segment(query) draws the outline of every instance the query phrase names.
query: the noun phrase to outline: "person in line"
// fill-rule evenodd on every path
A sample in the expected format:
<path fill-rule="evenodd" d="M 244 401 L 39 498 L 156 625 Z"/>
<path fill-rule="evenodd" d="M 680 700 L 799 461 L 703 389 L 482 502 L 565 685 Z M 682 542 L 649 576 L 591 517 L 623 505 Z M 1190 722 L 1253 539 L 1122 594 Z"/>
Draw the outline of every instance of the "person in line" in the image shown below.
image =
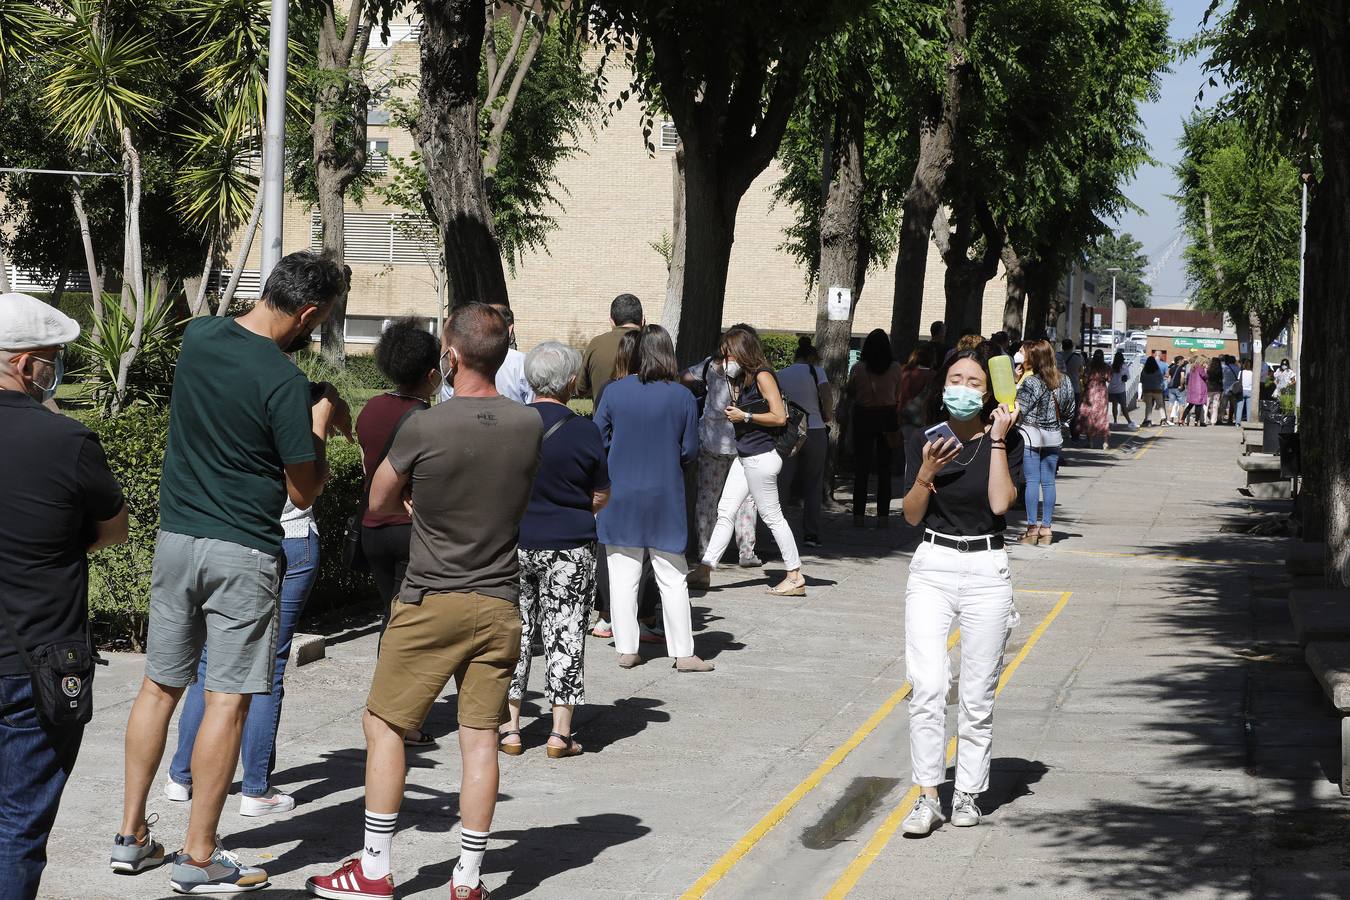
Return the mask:
<path fill-rule="evenodd" d="M 1237 421 L 1242 422 L 1248 421 L 1250 416 L 1252 396 L 1254 387 L 1254 381 L 1253 364 L 1251 358 L 1245 358 L 1242 362 L 1242 369 L 1240 375 L 1240 403 L 1237 413 Z"/>
<path fill-rule="evenodd" d="M 1224 394 L 1222 386 L 1224 375 L 1223 356 L 1216 356 L 1208 362 L 1206 376 L 1207 401 L 1205 406 L 1206 422 L 1213 425 L 1221 424 L 1221 413 Z"/>
<path fill-rule="evenodd" d="M 4 872 L 3 896 L 23 900 L 36 898 L 47 859 L 47 842 L 64 789 L 82 745 L 84 723 L 52 723 L 39 710 L 28 663 L 67 647 L 87 654 L 90 646 L 87 555 L 128 539 L 128 514 L 121 487 L 110 469 L 98 437 L 78 421 L 45 408 L 64 376 L 64 347 L 79 338 L 80 325 L 54 307 L 26 294 L 0 294 L 0 450 L 0 490 L 4 512 L 0 517 L 0 719 L 0 768 L 4 773 L 4 801 L 0 806 L 0 871 Z"/>
<path fill-rule="evenodd" d="M 1164 400 L 1164 389 L 1166 382 L 1166 376 L 1156 357 L 1150 356 L 1144 363 L 1140 380 L 1145 406 L 1144 417 L 1141 426 L 1148 427 L 1153 424 L 1152 413 L 1156 408 L 1159 413 L 1159 424 L 1166 424 L 1166 412 Z"/>
<path fill-rule="evenodd" d="M 633 668 L 639 664 L 638 593 L 645 559 L 650 558 L 661 600 L 666 648 L 680 672 L 710 672 L 715 667 L 695 655 L 685 556 L 688 535 L 683 467 L 691 464 L 698 454 L 697 405 L 692 393 L 678 383 L 673 343 L 664 328 L 654 325 L 643 327 L 629 375 L 608 385 L 594 417 L 608 450 L 611 500 L 598 516 L 598 540 L 606 547 L 613 633 L 620 667 Z"/>
<path fill-rule="evenodd" d="M 805 596 L 806 586 L 794 537 L 783 515 L 778 494 L 778 476 L 782 467 L 782 457 L 776 449 L 772 432 L 787 424 L 787 408 L 780 389 L 757 336 L 749 331 L 733 328 L 723 335 L 717 351 L 731 384 L 731 404 L 724 408 L 724 415 L 735 427 L 738 458 L 729 471 L 718 507 L 718 521 L 700 566 L 699 575 L 709 580 L 731 538 L 733 517 L 747 493 L 754 497 L 759 514 L 773 535 L 787 571 L 782 581 L 768 590 L 777 596 Z"/>
<path fill-rule="evenodd" d="M 1207 423 L 1205 413 L 1208 391 L 1209 369 L 1209 361 L 1202 357 L 1197 357 L 1191 363 L 1187 376 L 1187 385 L 1186 389 L 1187 405 L 1182 417 L 1184 423 L 1194 410 L 1195 423 L 1201 427 L 1205 427 Z"/>
<path fill-rule="evenodd" d="M 382 642 L 363 718 L 367 747 L 364 850 L 327 875 L 309 878 L 307 888 L 316 896 L 349 900 L 383 900 L 395 895 L 390 856 L 406 779 L 404 733 L 422 722 L 452 676 L 456 680 L 463 779 L 460 789 L 461 854 L 452 872 L 449 896 L 455 900 L 484 900 L 488 895 L 480 876 L 499 788 L 498 731 L 520 650 L 518 533 L 540 461 L 543 427 L 539 412 L 500 395 L 494 378 L 508 352 L 509 336 L 506 319 L 492 306 L 472 302 L 454 309 L 445 324 L 440 365 L 455 390 L 453 398 L 407 419 L 371 482 L 370 506 L 376 513 L 389 514 L 412 507 L 413 537 L 406 575 Z"/>
<path fill-rule="evenodd" d="M 1074 391 L 1055 365 L 1052 346 L 1046 339 L 1023 343 L 1026 374 L 1017 388 L 1016 405 L 1023 423 L 1021 430 L 1024 443 L 1023 472 L 1025 476 L 1026 530 L 1020 541 L 1025 544 L 1050 545 L 1053 541 L 1052 519 L 1056 498 L 1056 478 L 1063 437 L 1062 427 L 1076 414 Z"/>
<path fill-rule="evenodd" d="M 292 640 L 319 570 L 320 539 L 313 509 L 298 509 L 288 498 L 281 517 L 283 532 L 282 546 L 285 568 L 281 586 L 271 693 L 258 693 L 250 703 L 242 734 L 241 754 L 243 773 L 239 812 L 244 817 L 260 817 L 293 810 L 296 802 L 293 796 L 272 786 L 276 760 L 276 744 L 284 696 L 284 675 L 289 659 Z M 178 727 L 178 740 L 164 788 L 166 800 L 185 803 L 192 798 L 192 757 L 205 709 L 204 682 L 209 668 L 208 655 L 204 649 L 195 681 L 189 687 Z"/>
<path fill-rule="evenodd" d="M 407 568 L 412 532 L 412 518 L 403 510 L 381 515 L 370 508 L 368 500 L 371 481 L 402 422 L 413 414 L 430 408 L 430 401 L 443 381 L 439 366 L 440 342 L 413 317 L 394 321 L 384 330 L 373 352 L 377 367 L 396 387 L 370 399 L 357 418 L 356 435 L 362 451 L 363 473 L 363 490 L 367 499 L 360 523 L 362 550 L 383 605 L 379 632 L 384 633 Z M 419 724 L 404 736 L 408 746 L 425 747 L 434 745 L 435 741 Z"/>
<path fill-rule="evenodd" d="M 523 404 L 533 403 L 535 398 L 524 372 L 524 353 L 516 349 L 515 324 L 513 312 L 507 304 L 490 304 L 507 322 L 510 336 L 507 354 L 495 377 L 495 385 L 499 395 Z M 443 380 L 441 384 L 441 399 L 446 400 L 453 396 L 453 385 Z"/>
<path fill-rule="evenodd" d="M 1242 396 L 1241 371 L 1234 356 L 1230 354 L 1223 357 L 1223 396 L 1221 404 L 1223 423 L 1233 427 L 1237 424 L 1237 411 Z"/>
<path fill-rule="evenodd" d="M 619 342 L 625 333 L 641 329 L 646 324 L 640 299 L 629 293 L 622 293 L 615 297 L 610 306 L 611 329 L 593 338 L 589 343 L 583 355 L 583 364 L 577 387 L 578 397 L 591 397 L 597 410 L 605 387 L 612 382 Z"/>
<path fill-rule="evenodd" d="M 828 443 L 828 427 L 833 419 L 833 395 L 824 369 L 818 366 L 818 354 L 809 336 L 800 336 L 794 356 L 794 362 L 778 371 L 776 377 L 784 392 L 807 411 L 807 440 L 797 454 L 785 460 L 778 481 L 779 500 L 791 496 L 794 484 L 799 482 L 803 506 L 803 547 L 820 548 L 823 527 L 821 510 L 825 491 L 824 481 Z M 724 413 L 719 417 L 730 429 L 730 425 Z M 719 407 L 724 411 L 729 401 Z"/>
<path fill-rule="evenodd" d="M 546 744 L 550 759 L 580 755 L 582 746 L 572 738 L 573 707 L 584 703 L 584 662 L 586 626 L 595 591 L 596 555 L 596 516 L 609 500 L 609 478 L 605 449 L 598 429 L 593 422 L 567 409 L 581 366 L 581 353 L 559 342 L 544 342 L 526 354 L 526 375 L 538 399 L 534 405 L 544 425 L 540 467 L 520 530 L 520 608 L 522 624 L 520 656 L 508 694 L 509 720 L 500 731 L 500 749 L 511 756 L 523 753 L 520 730 L 521 706 L 531 667 L 533 642 L 541 640 L 547 665 L 546 695 L 552 707 L 552 730 Z"/>
<path fill-rule="evenodd" d="M 978 825 L 982 817 L 977 798 L 988 786 L 992 746 L 994 700 L 1006 641 L 1018 618 L 1014 603 L 1009 557 L 1004 547 L 1005 514 L 1015 500 L 1023 453 L 1022 438 L 1013 426 L 1017 415 L 993 401 L 987 365 L 977 352 L 959 352 L 941 373 L 942 392 L 933 394 L 930 423 L 947 422 L 957 438 L 928 442 L 920 430 L 907 445 L 909 464 L 903 514 L 908 524 L 924 527 L 924 536 L 911 561 L 905 600 L 905 656 L 908 680 L 914 685 L 910 706 L 910 759 L 919 796 L 901 826 L 906 835 L 925 836 L 944 821 L 937 791 L 945 776 L 946 708 L 951 679 L 947 640 L 954 618 L 960 629 L 958 745 L 951 823 L 959 827 Z M 1042 373 L 1049 376 L 1054 367 L 1047 345 Z"/>
<path fill-rule="evenodd" d="M 1175 425 L 1185 425 L 1185 419 L 1181 416 L 1186 404 L 1187 367 L 1185 358 L 1181 356 L 1176 356 L 1168 367 L 1167 374 L 1167 417 L 1164 424 Z"/>
<path fill-rule="evenodd" d="M 851 403 L 851 422 L 855 468 L 852 515 L 854 526 L 865 526 L 868 485 L 873 469 L 877 479 L 877 528 L 888 528 L 891 496 L 891 458 L 893 446 L 899 439 L 898 409 L 902 369 L 893 357 L 889 339 L 882 329 L 874 329 L 864 340 L 859 363 L 854 366 L 846 390 Z"/>
<path fill-rule="evenodd" d="M 935 355 L 940 352 L 945 352 L 946 346 L 946 329 L 944 321 L 938 320 L 930 323 L 930 342 L 934 348 Z"/>
<path fill-rule="evenodd" d="M 1126 426 L 1133 427 L 1133 423 L 1130 417 L 1126 393 L 1129 371 L 1125 363 L 1123 351 L 1116 351 L 1111 366 L 1111 372 L 1108 387 L 1108 397 L 1111 407 L 1112 424 L 1118 423 L 1120 414 L 1124 414 Z"/>
<path fill-rule="evenodd" d="M 700 561 L 705 554 L 717 522 L 717 509 L 728 474 L 737 457 L 735 430 L 723 411 L 731 402 L 731 385 L 724 368 L 724 361 L 710 356 L 681 373 L 681 381 L 692 389 L 703 392 L 702 410 L 699 419 L 699 450 L 694 515 L 697 545 L 694 549 Z M 756 554 L 756 526 L 757 512 L 753 497 L 747 495 L 734 517 L 734 531 L 740 565 L 748 568 L 763 565 Z M 706 589 L 711 586 L 700 569 L 689 575 L 688 583 L 691 589 Z M 747 329 L 751 326 L 739 324 L 731 327 Z"/>
<path fill-rule="evenodd" d="M 1111 378 L 1111 370 L 1104 360 L 1103 350 L 1094 350 L 1090 363 L 1084 373 L 1084 380 L 1078 417 L 1078 428 L 1080 436 L 1090 447 L 1105 448 L 1109 441 L 1108 404 L 1108 388 Z"/>
<path fill-rule="evenodd" d="M 1297 381 L 1297 377 L 1291 366 L 1289 358 L 1284 358 L 1277 369 L 1272 373 L 1276 393 L 1280 394 L 1292 389 Z"/>
<path fill-rule="evenodd" d="M 267 874 L 217 846 L 219 818 L 237 763 L 251 696 L 272 691 L 278 623 L 278 601 L 286 565 L 280 517 L 288 497 L 297 509 L 311 508 L 327 477 L 326 440 L 331 433 L 352 434 L 349 410 L 330 385 L 317 393 L 286 354 L 306 347 L 345 289 L 344 271 L 319 253 L 301 252 L 282 257 L 269 275 L 260 302 L 239 318 L 202 316 L 187 323 L 174 376 L 168 437 L 160 485 L 160 523 L 152 567 L 145 674 L 126 726 L 123 819 L 113 842 L 110 865 L 117 872 L 136 873 L 164 862 L 164 848 L 150 836 L 146 818 L 147 797 L 162 756 L 172 715 L 187 686 L 196 678 L 205 649 L 204 710 L 190 762 L 194 795 L 184 847 L 173 859 L 170 884 L 176 891 L 198 893 L 252 890 L 265 886 Z"/>
<path fill-rule="evenodd" d="M 1061 343 L 1063 362 L 1062 370 L 1074 393 L 1075 407 L 1081 405 L 1083 388 L 1083 373 L 1085 362 L 1083 354 L 1076 349 L 1072 339 L 1064 338 Z M 1079 437 L 1078 426 L 1078 416 L 1070 416 L 1068 422 L 1071 439 L 1076 441 Z"/>

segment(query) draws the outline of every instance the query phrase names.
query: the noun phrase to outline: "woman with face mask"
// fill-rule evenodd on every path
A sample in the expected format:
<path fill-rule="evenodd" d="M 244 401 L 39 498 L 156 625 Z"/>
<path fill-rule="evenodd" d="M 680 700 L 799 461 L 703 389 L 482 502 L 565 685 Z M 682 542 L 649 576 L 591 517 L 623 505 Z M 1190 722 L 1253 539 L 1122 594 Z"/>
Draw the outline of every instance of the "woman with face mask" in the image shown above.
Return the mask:
<path fill-rule="evenodd" d="M 787 424 L 786 404 L 758 338 L 748 330 L 732 328 L 723 335 L 718 352 L 731 387 L 731 403 L 723 412 L 735 430 L 737 459 L 731 464 L 718 506 L 718 519 L 694 579 L 706 584 L 732 538 L 735 515 L 748 494 L 752 496 L 761 518 L 769 528 L 779 548 L 787 573 L 780 583 L 769 589 L 770 593 L 781 596 L 805 596 L 806 585 L 794 536 L 781 510 L 777 480 L 784 461 L 775 447 L 774 432 Z"/>
<path fill-rule="evenodd" d="M 907 582 L 905 620 L 907 677 L 913 685 L 910 709 L 910 743 L 913 779 L 921 794 L 901 826 L 908 835 L 926 835 L 943 822 L 937 789 L 945 777 L 946 699 L 951 680 L 947 641 L 954 619 L 959 626 L 961 643 L 957 768 L 951 820 L 956 827 L 979 824 L 978 794 L 987 789 L 991 756 L 993 703 L 1007 637 L 1017 621 L 1008 556 L 1004 547 L 1005 513 L 1015 501 L 1023 457 L 1023 440 L 1014 425 L 1016 414 L 994 402 L 985 358 L 975 350 L 955 353 L 935 382 L 929 414 L 929 426 L 946 423 L 954 436 L 931 440 L 920 430 L 907 445 L 907 487 L 902 510 L 908 524 L 924 527 L 923 539 L 914 553 Z"/>

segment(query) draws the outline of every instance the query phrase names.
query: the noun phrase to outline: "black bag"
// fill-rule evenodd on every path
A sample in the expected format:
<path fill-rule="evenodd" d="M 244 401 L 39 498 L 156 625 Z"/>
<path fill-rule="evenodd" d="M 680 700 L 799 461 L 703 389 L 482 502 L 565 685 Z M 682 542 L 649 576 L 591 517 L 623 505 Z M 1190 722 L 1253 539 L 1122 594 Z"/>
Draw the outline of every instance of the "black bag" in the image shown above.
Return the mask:
<path fill-rule="evenodd" d="M 696 399 L 698 419 L 702 419 L 704 413 L 708 391 L 707 381 L 712 362 L 711 356 L 704 363 L 700 379 L 688 383 L 687 386 Z"/>
<path fill-rule="evenodd" d="M 356 512 L 347 518 L 344 524 L 342 549 L 341 554 L 344 566 L 350 571 L 363 572 L 370 570 L 362 548 L 362 521 L 368 508 L 370 483 L 367 482 L 361 502 Z M 406 411 L 396 423 L 383 450 L 375 461 L 370 477 L 371 482 L 375 473 L 386 458 L 391 449 L 398 432 L 410 415 L 426 407 L 414 406 Z"/>
<path fill-rule="evenodd" d="M 0 605 L 0 615 L 13 644 L 20 654 L 31 678 L 35 709 L 42 720 L 52 726 L 67 727 L 86 724 L 93 718 L 93 682 L 96 659 L 87 632 L 84 641 L 63 641 L 41 646 L 31 656 L 19 636 L 7 609 Z"/>
<path fill-rule="evenodd" d="M 772 436 L 775 450 L 786 459 L 795 456 L 804 444 L 808 434 L 809 414 L 807 410 L 790 399 L 788 395 L 782 392 L 780 387 L 780 393 L 784 401 L 787 421 L 786 425 L 772 429 L 763 429 Z M 737 407 L 752 414 L 768 413 L 770 409 L 767 399 L 761 398 Z M 736 422 L 733 426 L 738 437 L 754 426 Z"/>

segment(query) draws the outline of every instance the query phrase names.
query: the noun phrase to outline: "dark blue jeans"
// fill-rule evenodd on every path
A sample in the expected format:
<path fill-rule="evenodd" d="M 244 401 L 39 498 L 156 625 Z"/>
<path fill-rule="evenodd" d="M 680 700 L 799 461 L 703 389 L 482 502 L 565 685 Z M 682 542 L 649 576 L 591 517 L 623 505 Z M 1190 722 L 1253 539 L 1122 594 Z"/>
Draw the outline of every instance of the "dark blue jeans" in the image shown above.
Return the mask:
<path fill-rule="evenodd" d="M 33 701 L 31 681 L 27 675 L 0 677 L 0 874 L 0 899 L 5 900 L 31 900 L 37 896 L 40 878 L 47 862 L 46 845 L 64 787 L 76 762 L 85 726 L 53 727 L 40 722 Z"/>
<path fill-rule="evenodd" d="M 275 746 L 284 695 L 284 676 L 293 636 L 318 572 L 319 542 L 317 534 L 311 532 L 307 539 L 285 539 L 282 544 L 286 567 L 281 589 L 279 618 L 271 694 L 253 694 L 244 727 L 241 752 L 244 774 L 242 790 L 249 797 L 262 797 L 268 793 L 275 764 Z M 204 680 L 208 655 L 203 648 L 197 678 L 189 688 L 179 724 L 177 748 L 170 766 L 170 778 L 183 785 L 191 785 L 191 758 L 196 737 L 204 712 Z"/>
<path fill-rule="evenodd" d="M 1060 447 L 1038 447 L 1024 446 L 1023 472 L 1025 481 L 1026 525 L 1030 527 L 1038 524 L 1038 503 L 1040 507 L 1039 524 L 1047 529 L 1051 526 L 1056 497 L 1055 479 Z"/>

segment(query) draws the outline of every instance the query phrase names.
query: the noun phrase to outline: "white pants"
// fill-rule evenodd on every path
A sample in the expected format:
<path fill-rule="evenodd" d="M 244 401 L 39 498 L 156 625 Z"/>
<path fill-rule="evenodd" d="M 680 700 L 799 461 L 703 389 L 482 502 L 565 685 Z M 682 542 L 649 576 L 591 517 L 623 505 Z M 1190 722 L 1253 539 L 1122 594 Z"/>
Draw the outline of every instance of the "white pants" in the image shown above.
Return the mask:
<path fill-rule="evenodd" d="M 907 584 L 905 617 L 907 677 L 914 687 L 910 703 L 910 748 L 914 784 L 925 787 L 939 786 L 945 779 L 946 699 L 951 679 L 950 661 L 946 646 L 954 618 L 960 629 L 960 668 L 956 789 L 974 795 L 988 788 L 993 725 L 993 706 L 1007 638 L 1016 620 L 1008 556 L 1005 550 L 963 552 L 925 542 L 918 545 L 912 560 Z"/>
<path fill-rule="evenodd" d="M 800 560 L 794 536 L 782 512 L 779 499 L 777 478 L 782 466 L 782 459 L 777 451 L 772 450 L 755 456 L 737 458 L 730 467 L 718 506 L 718 520 L 701 562 L 714 569 L 731 541 L 736 513 L 747 496 L 752 496 L 760 517 L 770 530 L 780 551 L 785 566 L 790 571 L 800 568 Z"/>
<path fill-rule="evenodd" d="M 688 568 L 683 555 L 649 548 L 606 546 L 610 588 L 611 619 L 616 650 L 621 654 L 635 654 L 639 651 L 638 596 L 644 557 L 650 555 L 654 575 L 660 593 L 668 655 L 676 659 L 692 656 L 694 652 L 689 594 L 686 579 Z"/>

